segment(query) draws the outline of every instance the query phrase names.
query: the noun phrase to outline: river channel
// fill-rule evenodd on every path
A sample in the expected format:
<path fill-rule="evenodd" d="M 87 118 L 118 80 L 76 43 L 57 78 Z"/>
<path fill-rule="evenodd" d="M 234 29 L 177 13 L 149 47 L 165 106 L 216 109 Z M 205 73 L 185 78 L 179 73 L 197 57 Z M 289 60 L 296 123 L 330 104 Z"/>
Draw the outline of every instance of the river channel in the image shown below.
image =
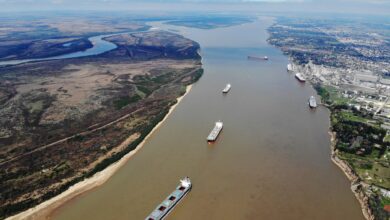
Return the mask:
<path fill-rule="evenodd" d="M 88 38 L 88 40 L 92 43 L 93 47 L 90 48 L 83 51 L 74 52 L 62 55 L 43 58 L 27 59 L 12 60 L 6 61 L 0 61 L 0 66 L 5 65 L 15 65 L 28 62 L 39 61 L 58 59 L 62 59 L 75 58 L 95 55 L 100 54 L 105 52 L 116 48 L 117 46 L 115 44 L 108 41 L 103 40 L 103 38 L 108 37 L 119 34 L 117 33 L 115 34 L 111 34 L 99 35 Z M 70 44 L 66 43 L 62 45 L 66 47 Z M 125 32 L 128 33 L 137 33 L 137 31 L 135 32 Z"/>
<path fill-rule="evenodd" d="M 286 72 L 287 57 L 266 42 L 268 35 L 266 29 L 272 23 L 272 19 L 263 18 L 254 22 L 231 27 L 205 30 L 162 25 L 162 28 L 176 29 L 181 34 L 200 43 L 205 73 L 166 121 L 152 136 L 138 153 L 103 185 L 76 198 L 67 203 L 53 213 L 52 217 L 57 220 L 80 219 L 86 220 L 129 219 L 143 219 L 167 196 L 173 191 L 182 177 L 189 176 L 193 183 L 193 189 L 170 214 L 168 219 L 283 219 L 296 220 L 363 219 L 359 204 L 350 190 L 350 183 L 338 167 L 333 164 L 330 159 L 329 112 L 323 106 L 311 111 L 307 104 L 308 97 L 315 93 L 309 84 L 299 83 L 292 74 Z M 224 121 L 224 128 L 216 144 L 208 144 L 205 139 L 217 120 Z M 270 61 L 255 61 L 247 60 L 247 55 L 268 56 Z M 225 96 L 221 92 L 227 82 L 232 84 L 232 90 Z"/>

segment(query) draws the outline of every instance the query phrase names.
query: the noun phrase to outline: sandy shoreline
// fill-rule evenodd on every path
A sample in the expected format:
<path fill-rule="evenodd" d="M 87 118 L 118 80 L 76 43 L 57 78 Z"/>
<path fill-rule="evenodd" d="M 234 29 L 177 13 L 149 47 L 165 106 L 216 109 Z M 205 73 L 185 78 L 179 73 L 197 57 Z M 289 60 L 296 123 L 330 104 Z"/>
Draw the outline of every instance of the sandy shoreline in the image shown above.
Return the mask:
<path fill-rule="evenodd" d="M 361 182 L 359 178 L 349 165 L 344 161 L 337 156 L 337 153 L 335 148 L 336 142 L 336 133 L 329 131 L 329 133 L 331 137 L 331 158 L 332 162 L 340 168 L 350 181 L 351 183 L 351 189 L 354 194 L 356 198 L 359 202 L 364 216 L 367 220 L 374 220 L 375 218 L 370 207 L 368 202 L 369 198 L 367 196 L 363 191 L 362 187 L 364 187 L 364 183 Z"/>
<path fill-rule="evenodd" d="M 62 205 L 67 202 L 76 197 L 92 189 L 101 185 L 107 181 L 118 170 L 134 155 L 143 147 L 145 143 L 150 137 L 166 120 L 181 101 L 188 93 L 191 89 L 193 85 L 188 85 L 186 88 L 186 92 L 181 97 L 177 98 L 177 103 L 172 106 L 169 111 L 165 116 L 152 130 L 136 148 L 127 154 L 118 161 L 112 164 L 102 171 L 97 173 L 91 177 L 79 182 L 72 186 L 67 190 L 60 194 L 34 207 L 13 216 L 7 218 L 6 220 L 29 219 L 49 219 L 51 214 Z"/>

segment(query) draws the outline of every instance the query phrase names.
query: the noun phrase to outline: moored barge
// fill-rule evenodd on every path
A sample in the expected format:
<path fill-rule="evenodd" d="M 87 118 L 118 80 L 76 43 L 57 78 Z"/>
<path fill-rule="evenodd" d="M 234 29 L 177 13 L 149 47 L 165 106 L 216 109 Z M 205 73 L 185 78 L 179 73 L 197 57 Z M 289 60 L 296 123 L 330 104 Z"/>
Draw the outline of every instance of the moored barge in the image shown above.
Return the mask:
<path fill-rule="evenodd" d="M 307 81 L 306 80 L 301 73 L 296 73 L 295 76 L 298 80 L 298 81 L 303 82 Z"/>
<path fill-rule="evenodd" d="M 315 97 L 313 96 L 312 95 L 309 99 L 309 104 L 310 108 L 316 108 L 317 107 L 317 103 Z"/>

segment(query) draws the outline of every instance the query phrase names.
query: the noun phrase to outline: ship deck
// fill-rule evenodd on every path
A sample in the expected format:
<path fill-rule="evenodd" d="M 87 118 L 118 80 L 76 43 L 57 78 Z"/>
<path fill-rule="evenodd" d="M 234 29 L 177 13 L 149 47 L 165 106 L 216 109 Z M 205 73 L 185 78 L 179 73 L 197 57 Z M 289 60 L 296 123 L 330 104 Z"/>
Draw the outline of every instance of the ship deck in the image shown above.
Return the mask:
<path fill-rule="evenodd" d="M 191 186 L 187 187 L 185 187 L 181 185 L 179 185 L 163 202 L 159 204 L 156 208 L 146 219 L 147 220 L 160 220 L 164 218 L 176 205 L 188 192 L 191 188 Z"/>

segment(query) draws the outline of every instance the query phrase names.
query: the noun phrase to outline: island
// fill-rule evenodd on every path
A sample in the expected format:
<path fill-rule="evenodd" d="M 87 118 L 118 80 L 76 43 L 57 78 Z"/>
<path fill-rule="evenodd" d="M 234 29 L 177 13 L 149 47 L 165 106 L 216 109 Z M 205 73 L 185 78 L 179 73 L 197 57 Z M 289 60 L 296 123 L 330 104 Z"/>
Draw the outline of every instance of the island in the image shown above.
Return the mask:
<path fill-rule="evenodd" d="M 199 44 L 174 33 L 162 31 L 151 31 L 147 32 L 117 34 L 104 39 L 117 45 L 115 49 L 96 55 L 76 58 L 40 61 L 0 67 L 0 219 L 4 218 L 30 208 L 63 192 L 76 183 L 92 176 L 120 159 L 136 148 L 158 123 L 162 121 L 180 97 L 188 91 L 188 87 L 199 79 L 203 72 L 199 54 Z M 29 49 L 13 50 L 14 55 L 8 54 L 2 59 L 31 58 L 45 57 L 49 54 L 34 50 L 30 44 Z M 56 44 L 70 41 L 78 45 L 85 43 L 85 48 L 92 44 L 84 39 L 55 40 Z M 55 42 L 47 39 L 38 41 L 42 48 L 52 47 L 45 42 Z M 62 50 L 56 54 L 66 52 Z"/>

